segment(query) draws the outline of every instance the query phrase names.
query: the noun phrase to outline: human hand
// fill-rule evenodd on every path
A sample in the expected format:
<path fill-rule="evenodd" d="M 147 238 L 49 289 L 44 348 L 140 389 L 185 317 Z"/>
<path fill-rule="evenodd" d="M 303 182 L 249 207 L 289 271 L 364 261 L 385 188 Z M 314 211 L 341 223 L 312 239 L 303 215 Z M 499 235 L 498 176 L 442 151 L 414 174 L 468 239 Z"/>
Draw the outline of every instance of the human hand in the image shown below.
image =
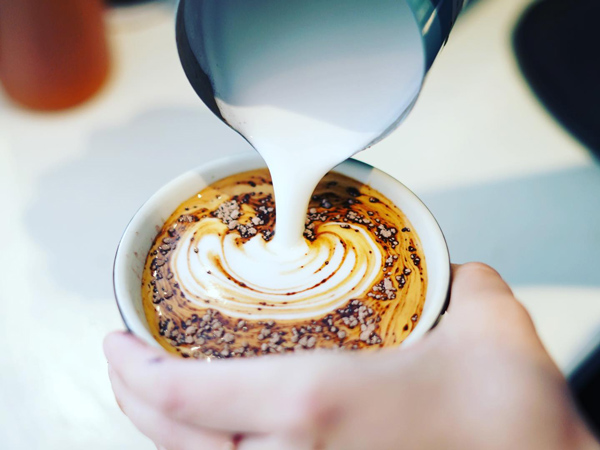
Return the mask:
<path fill-rule="evenodd" d="M 573 406 L 564 378 L 543 348 L 529 316 L 497 273 L 485 265 L 472 263 L 452 268 L 454 278 L 449 311 L 438 327 L 417 343 L 407 348 L 387 349 L 376 352 L 323 352 L 207 362 L 175 358 L 160 349 L 151 348 L 130 335 L 115 332 L 106 338 L 105 348 L 113 390 L 123 411 L 139 429 L 161 448 L 170 450 L 227 449 L 251 450 L 356 449 L 571 449 L 600 449 L 588 431 Z"/>

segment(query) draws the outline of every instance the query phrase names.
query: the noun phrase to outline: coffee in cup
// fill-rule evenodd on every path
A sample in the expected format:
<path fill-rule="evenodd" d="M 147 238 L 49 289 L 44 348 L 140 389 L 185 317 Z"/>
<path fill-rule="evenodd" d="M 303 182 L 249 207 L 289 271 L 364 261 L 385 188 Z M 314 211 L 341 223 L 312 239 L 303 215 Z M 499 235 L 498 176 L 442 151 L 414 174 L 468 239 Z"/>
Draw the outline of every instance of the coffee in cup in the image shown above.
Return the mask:
<path fill-rule="evenodd" d="M 142 300 L 149 329 L 158 343 L 169 351 L 184 357 L 207 358 L 245 357 L 321 348 L 351 350 L 397 346 L 407 338 L 419 322 L 427 294 L 428 275 L 424 252 L 419 238 L 405 214 L 386 196 L 366 184 L 340 173 L 331 172 L 323 178 L 312 195 L 306 217 L 303 246 L 284 252 L 271 248 L 275 230 L 276 214 L 272 182 L 268 169 L 262 168 L 228 176 L 211 184 L 184 201 L 165 222 L 148 253 L 142 277 Z"/>

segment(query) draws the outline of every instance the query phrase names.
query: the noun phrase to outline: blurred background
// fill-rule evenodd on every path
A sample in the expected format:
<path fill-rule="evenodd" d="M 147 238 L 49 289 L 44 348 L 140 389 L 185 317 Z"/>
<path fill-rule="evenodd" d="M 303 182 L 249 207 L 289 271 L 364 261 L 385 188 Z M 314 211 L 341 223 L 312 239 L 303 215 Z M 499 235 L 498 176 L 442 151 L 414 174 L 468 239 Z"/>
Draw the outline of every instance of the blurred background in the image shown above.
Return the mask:
<path fill-rule="evenodd" d="M 174 2 L 75 0 L 0 0 L 0 191 L 2 251 L 0 259 L 0 336 L 5 344 L 0 355 L 0 440 L 3 449 L 155 449 L 120 413 L 111 393 L 100 343 L 107 331 L 123 328 L 113 298 L 111 276 L 113 258 L 121 233 L 138 207 L 163 184 L 188 169 L 224 155 L 254 150 L 213 115 L 195 95 L 181 69 L 174 41 Z M 421 97 L 409 119 L 390 137 L 357 157 L 386 171 L 418 193 L 439 220 L 455 263 L 478 260 L 491 264 L 503 274 L 532 315 L 544 343 L 589 409 L 598 407 L 598 385 L 590 381 L 594 366 L 587 357 L 600 339 L 600 167 L 594 152 L 600 151 L 600 34 L 592 21 L 600 12 L 600 5 L 595 0 L 477 0 L 463 14 L 428 77 Z"/>

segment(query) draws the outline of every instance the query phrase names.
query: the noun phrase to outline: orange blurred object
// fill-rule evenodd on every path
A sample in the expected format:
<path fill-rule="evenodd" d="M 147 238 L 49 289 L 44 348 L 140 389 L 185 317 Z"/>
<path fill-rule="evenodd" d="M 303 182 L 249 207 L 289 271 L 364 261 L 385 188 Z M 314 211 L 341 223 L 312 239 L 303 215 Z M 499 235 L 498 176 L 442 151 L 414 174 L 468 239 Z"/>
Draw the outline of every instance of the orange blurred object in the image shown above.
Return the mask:
<path fill-rule="evenodd" d="M 99 90 L 108 75 L 109 61 L 103 18 L 103 0 L 0 0 L 0 79 L 7 93 L 18 103 L 26 107 L 38 110 L 60 110 L 82 103 Z"/>

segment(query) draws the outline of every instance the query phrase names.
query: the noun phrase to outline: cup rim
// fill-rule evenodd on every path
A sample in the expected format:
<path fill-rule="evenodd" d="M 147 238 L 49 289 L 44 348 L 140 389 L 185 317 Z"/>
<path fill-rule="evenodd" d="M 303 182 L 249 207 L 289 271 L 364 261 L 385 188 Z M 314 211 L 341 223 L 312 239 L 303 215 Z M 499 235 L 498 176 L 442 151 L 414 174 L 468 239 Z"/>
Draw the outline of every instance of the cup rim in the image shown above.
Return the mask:
<path fill-rule="evenodd" d="M 147 343 L 161 349 L 160 345 L 138 318 L 129 318 L 125 311 L 125 297 L 131 297 L 123 289 L 121 279 L 127 266 L 125 261 L 127 253 L 125 246 L 128 242 L 130 246 L 136 241 L 134 235 L 138 234 L 134 226 L 139 221 L 142 214 L 156 204 L 167 194 L 187 181 L 194 176 L 210 174 L 220 168 L 235 165 L 239 170 L 233 174 L 249 170 L 248 166 L 267 167 L 258 153 L 239 153 L 210 161 L 185 172 L 166 183 L 147 199 L 138 209 L 128 223 L 119 241 L 115 254 L 113 265 L 113 291 L 118 310 L 122 320 L 127 330 L 142 339 Z M 383 179 L 400 189 L 420 207 L 422 215 L 433 227 L 434 236 L 442 245 L 442 273 L 438 282 L 442 282 L 447 287 L 444 291 L 446 295 L 424 301 L 435 301 L 434 309 L 427 321 L 423 322 L 425 318 L 421 317 L 417 325 L 399 346 L 403 348 L 417 342 L 431 330 L 436 327 L 449 306 L 451 283 L 451 268 L 450 257 L 447 241 L 438 222 L 429 209 L 417 195 L 403 184 L 387 173 L 364 162 L 351 158 L 331 169 L 351 177 L 353 176 L 344 172 L 344 168 L 368 169 L 378 177 Z M 207 186 L 220 178 L 216 178 L 205 184 Z M 179 203 L 184 202 L 187 198 L 179 199 Z M 432 280 L 428 278 L 428 288 Z M 381 192 L 388 197 L 388 193 Z M 406 217 L 412 222 L 411 217 Z M 421 240 L 421 234 L 417 233 Z M 130 303 L 134 302 L 129 298 Z"/>

